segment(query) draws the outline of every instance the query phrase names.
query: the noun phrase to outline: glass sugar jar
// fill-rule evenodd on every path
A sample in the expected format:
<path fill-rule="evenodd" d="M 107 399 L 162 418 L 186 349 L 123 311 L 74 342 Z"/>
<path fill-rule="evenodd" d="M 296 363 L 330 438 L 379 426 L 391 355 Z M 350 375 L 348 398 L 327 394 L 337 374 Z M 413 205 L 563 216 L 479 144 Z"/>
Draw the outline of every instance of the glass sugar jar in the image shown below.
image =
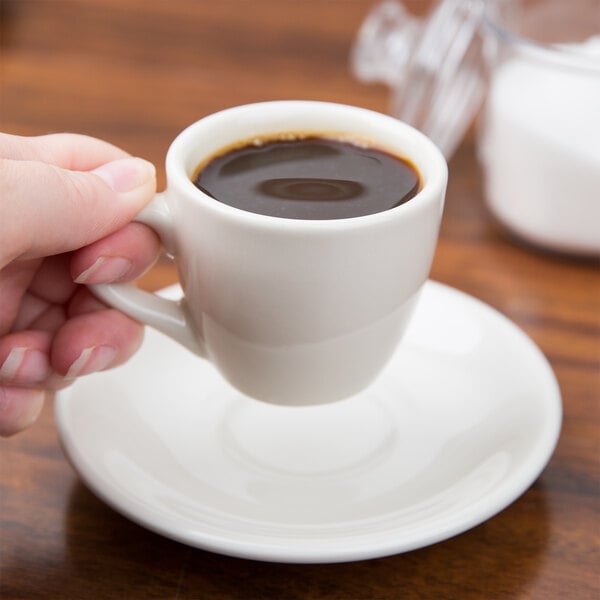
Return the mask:
<path fill-rule="evenodd" d="M 372 11 L 361 27 L 352 54 L 353 70 L 361 81 L 383 81 L 392 88 L 390 112 L 425 132 L 450 158 L 477 113 L 478 117 L 477 149 L 484 176 L 485 199 L 492 215 L 516 237 L 536 246 L 576 255 L 600 256 L 600 0 L 443 0 L 436 3 L 425 18 L 414 17 L 396 0 L 385 0 Z"/>

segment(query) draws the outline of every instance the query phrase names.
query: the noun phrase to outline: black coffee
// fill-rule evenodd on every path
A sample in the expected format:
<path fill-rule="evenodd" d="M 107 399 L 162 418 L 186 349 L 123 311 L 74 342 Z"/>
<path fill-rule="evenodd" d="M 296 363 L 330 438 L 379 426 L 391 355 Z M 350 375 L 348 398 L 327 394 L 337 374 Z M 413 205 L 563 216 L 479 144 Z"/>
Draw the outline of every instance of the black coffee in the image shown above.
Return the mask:
<path fill-rule="evenodd" d="M 194 185 L 218 201 L 250 212 L 292 219 L 340 219 L 367 215 L 391 209 L 411 199 L 419 190 L 420 180 L 416 169 L 406 161 L 385 151 L 340 140 L 317 137 L 267 140 L 236 147 L 214 157 L 206 164 L 201 164 L 193 178 Z"/>

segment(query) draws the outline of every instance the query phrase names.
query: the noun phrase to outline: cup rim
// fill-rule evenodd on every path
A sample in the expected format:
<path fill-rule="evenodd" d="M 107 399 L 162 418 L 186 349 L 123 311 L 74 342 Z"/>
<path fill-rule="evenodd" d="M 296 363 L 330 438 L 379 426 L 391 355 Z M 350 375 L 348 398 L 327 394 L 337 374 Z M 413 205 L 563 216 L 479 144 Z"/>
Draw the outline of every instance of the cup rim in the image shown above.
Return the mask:
<path fill-rule="evenodd" d="M 189 125 L 173 141 L 166 156 L 167 190 L 176 188 L 203 204 L 207 209 L 225 218 L 240 220 L 250 225 L 290 230 L 327 230 L 356 228 L 388 221 L 395 217 L 408 214 L 441 197 L 443 201 L 448 174 L 447 163 L 441 152 L 429 138 L 413 127 L 391 116 L 361 107 L 339 103 L 307 100 L 274 100 L 233 106 L 208 115 Z M 196 187 L 185 167 L 185 159 L 190 153 L 189 148 L 203 131 L 208 123 L 213 124 L 221 120 L 225 123 L 230 119 L 247 113 L 248 118 L 254 110 L 269 114 L 275 109 L 309 113 L 314 110 L 333 110 L 350 117 L 369 119 L 395 131 L 405 139 L 410 136 L 412 145 L 417 145 L 422 153 L 427 153 L 428 175 L 425 180 L 420 164 L 412 156 L 407 156 L 418 170 L 423 183 L 417 194 L 408 201 L 393 208 L 362 216 L 334 219 L 297 219 L 255 213 L 220 202 Z M 343 129 L 339 127 L 335 130 L 349 135 L 358 134 L 350 127 Z M 255 135 L 266 135 L 257 128 Z M 221 147 L 228 147 L 225 142 Z M 241 140 L 249 138 L 245 135 Z"/>

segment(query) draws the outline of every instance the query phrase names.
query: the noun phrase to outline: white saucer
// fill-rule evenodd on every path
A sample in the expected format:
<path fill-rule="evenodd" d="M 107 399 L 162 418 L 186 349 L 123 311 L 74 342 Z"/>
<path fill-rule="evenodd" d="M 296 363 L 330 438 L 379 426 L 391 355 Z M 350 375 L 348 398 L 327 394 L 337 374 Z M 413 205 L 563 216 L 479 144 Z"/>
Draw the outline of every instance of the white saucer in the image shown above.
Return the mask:
<path fill-rule="evenodd" d="M 196 547 L 238 557 L 285 562 L 336 562 L 372 558 L 412 550 L 456 535 L 490 518 L 522 494 L 538 476 L 553 452 L 561 425 L 560 393 L 553 372 L 543 355 L 525 334 L 495 310 L 473 298 L 438 283 L 428 282 L 409 331 L 385 372 L 365 393 L 338 403 L 314 407 L 282 408 L 247 399 L 228 386 L 210 365 L 151 329 L 140 352 L 124 367 L 83 378 L 58 398 L 55 412 L 66 455 L 90 488 L 116 510 L 151 530 Z M 179 294 L 177 288 L 169 288 L 168 295 Z"/>

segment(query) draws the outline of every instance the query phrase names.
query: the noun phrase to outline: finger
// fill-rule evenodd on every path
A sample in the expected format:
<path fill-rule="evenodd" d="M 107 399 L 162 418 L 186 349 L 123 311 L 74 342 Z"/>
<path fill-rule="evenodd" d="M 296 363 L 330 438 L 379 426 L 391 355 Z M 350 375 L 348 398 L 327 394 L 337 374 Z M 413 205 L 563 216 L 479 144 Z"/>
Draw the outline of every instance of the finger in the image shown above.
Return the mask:
<path fill-rule="evenodd" d="M 116 282 L 131 280 L 140 276 L 154 264 L 158 256 L 160 248 L 160 240 L 154 231 L 148 227 L 139 223 L 131 223 L 120 230 L 75 252 L 71 261 L 71 274 L 75 282 L 82 284 L 90 284 Z"/>
<path fill-rule="evenodd" d="M 51 374 L 49 355 L 51 344 L 51 335 L 41 331 L 24 331 L 5 336 L 0 339 L 0 386 L 26 386 L 33 387 L 42 384 Z"/>
<path fill-rule="evenodd" d="M 69 268 L 71 255 L 67 254 L 61 254 L 45 258 L 35 274 L 28 288 L 28 292 L 35 295 L 42 300 L 49 303 L 60 304 L 67 302 L 76 290 L 77 286 L 72 279 Z"/>
<path fill-rule="evenodd" d="M 143 327 L 113 308 L 94 312 L 82 314 L 69 319 L 55 335 L 50 355 L 51 365 L 57 373 L 67 378 L 73 378 L 119 365 L 126 361 L 140 346 L 143 336 Z"/>
<path fill-rule="evenodd" d="M 13 387 L 5 387 L 0 385 L 0 436 L 7 437 L 25 429 L 32 425 L 38 417 L 43 405 L 45 394 L 44 390 Z"/>
<path fill-rule="evenodd" d="M 71 299 L 67 308 L 67 314 L 68 318 L 72 318 L 78 316 L 107 309 L 108 307 L 92 293 L 88 287 L 84 286 L 79 286 L 78 290 Z"/>
<path fill-rule="evenodd" d="M 21 261 L 9 264 L 5 268 L 0 270 L 0 336 L 10 331 L 20 311 L 23 298 L 42 261 L 40 260 L 32 260 L 28 261 Z M 0 229 L 2 229 L 1 220 L 0 218 Z"/>
<path fill-rule="evenodd" d="M 55 391 L 63 388 L 72 383 L 72 379 L 68 380 L 55 372 L 51 367 L 49 358 L 52 341 L 52 335 L 42 331 L 23 331 L 0 338 L 0 387 L 11 387 L 43 389 L 47 391 Z"/>
<path fill-rule="evenodd" d="M 42 261 L 15 261 L 5 268 L 0 274 L 0 297 L 7 298 L 0 307 L 0 313 L 4 318 L 0 317 L 0 334 L 11 330 L 16 331 L 39 328 L 49 331 L 57 329 L 64 321 L 64 311 L 62 307 L 72 296 L 77 288 L 69 273 L 70 255 L 59 255 L 46 258 Z M 5 277 L 6 273 L 12 271 L 24 273 L 31 272 L 27 278 L 22 277 L 20 286 L 15 286 L 14 280 Z M 21 291 L 24 283 L 27 289 L 19 294 L 17 290 Z M 37 267 L 32 271 L 32 266 Z"/>
<path fill-rule="evenodd" d="M 71 171 L 36 161 L 0 160 L 0 177 L 3 187 L 3 197 L 11 200 L 3 203 L 3 215 L 0 221 L 0 238 L 3 242 L 0 248 L 0 267 L 17 258 L 33 258 L 66 252 L 80 248 L 120 229 L 134 217 L 152 197 L 155 191 L 155 171 L 152 163 L 136 158 L 125 158 L 105 164 L 89 172 Z"/>
<path fill-rule="evenodd" d="M 53 334 L 63 325 L 67 318 L 65 308 L 63 305 L 49 304 L 46 309 L 31 322 L 29 324 L 25 329 L 30 330 L 37 330 Z M 13 331 L 21 331 L 14 327 L 13 326 Z M 32 298 L 30 295 L 25 298 Z"/>
<path fill-rule="evenodd" d="M 63 133 L 29 137 L 0 133 L 0 157 L 19 160 L 38 161 L 56 165 L 66 169 L 81 171 L 86 171 L 94 169 L 105 163 L 128 157 L 129 153 L 107 142 L 88 136 L 76 134 Z"/>

